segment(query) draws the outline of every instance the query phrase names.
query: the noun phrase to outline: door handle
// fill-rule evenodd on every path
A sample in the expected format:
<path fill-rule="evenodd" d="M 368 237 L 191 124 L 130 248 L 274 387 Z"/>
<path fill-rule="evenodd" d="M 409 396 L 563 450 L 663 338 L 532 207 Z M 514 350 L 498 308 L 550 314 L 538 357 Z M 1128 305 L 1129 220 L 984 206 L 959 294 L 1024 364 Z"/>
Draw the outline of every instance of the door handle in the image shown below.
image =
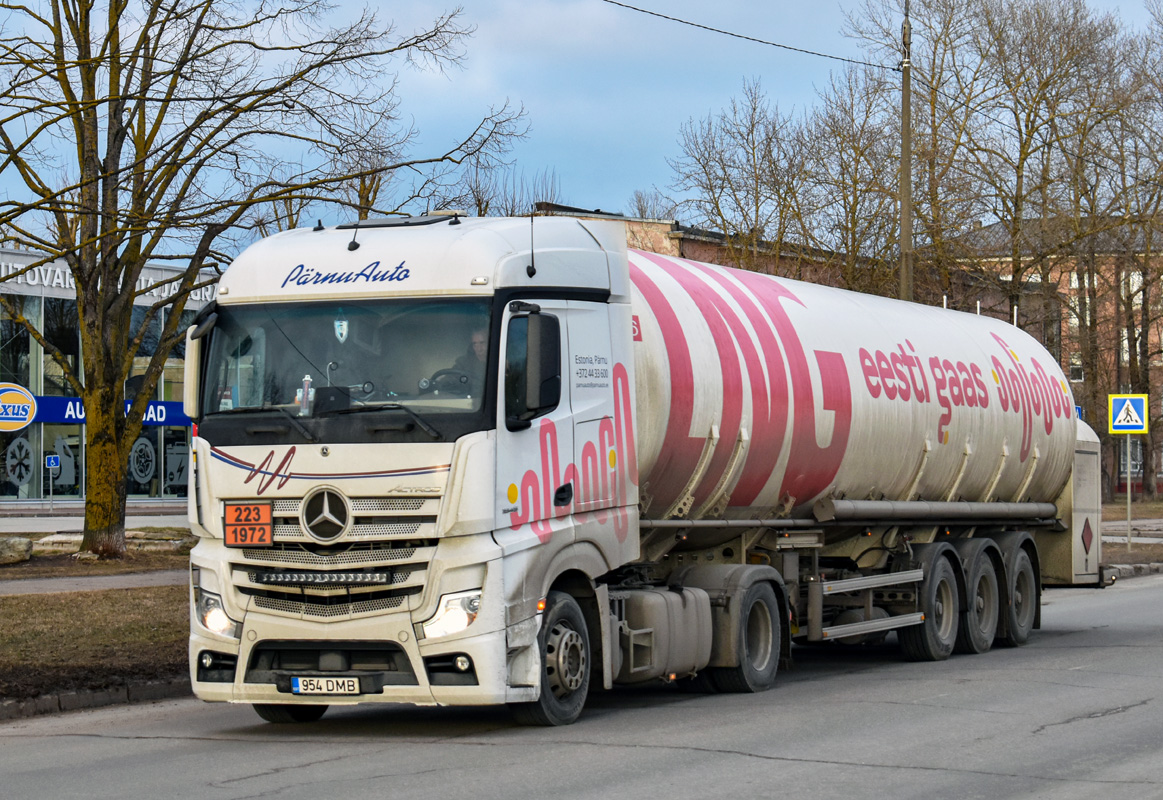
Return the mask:
<path fill-rule="evenodd" d="M 554 494 L 553 502 L 555 507 L 561 507 L 570 505 L 573 499 L 573 491 L 572 482 L 565 484 L 557 489 Z"/>

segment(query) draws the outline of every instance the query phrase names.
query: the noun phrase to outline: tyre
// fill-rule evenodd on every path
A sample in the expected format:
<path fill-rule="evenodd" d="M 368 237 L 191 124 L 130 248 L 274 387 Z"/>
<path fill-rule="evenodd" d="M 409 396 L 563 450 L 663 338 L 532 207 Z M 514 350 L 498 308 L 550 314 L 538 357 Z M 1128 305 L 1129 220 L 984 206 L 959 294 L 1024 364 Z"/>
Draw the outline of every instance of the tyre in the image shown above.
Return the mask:
<path fill-rule="evenodd" d="M 996 570 L 992 561 L 985 549 L 979 548 L 973 555 L 967 574 L 967 589 L 966 608 L 961 616 L 954 652 L 977 654 L 989 651 L 997 634 L 1000 611 L 1000 597 Z"/>
<path fill-rule="evenodd" d="M 1020 646 L 1026 643 L 1032 630 L 1038 604 L 1040 600 L 1038 584 L 1029 555 L 1024 549 L 1019 549 L 1016 554 L 1008 578 L 1008 603 L 1006 609 L 1006 633 L 999 639 L 1001 643 L 1010 646 Z"/>
<path fill-rule="evenodd" d="M 320 719 L 328 709 L 328 705 L 253 704 L 254 711 L 264 720 L 271 723 L 281 724 L 314 722 Z"/>
<path fill-rule="evenodd" d="M 951 654 L 957 639 L 959 626 L 958 591 L 953 566 L 945 556 L 937 556 L 922 581 L 920 610 L 925 616 L 923 623 L 902 628 L 897 633 L 905 657 L 912 661 L 934 661 L 947 659 Z"/>
<path fill-rule="evenodd" d="M 743 693 L 764 691 L 773 685 L 779 665 L 780 647 L 780 623 L 779 608 L 773 588 L 769 583 L 761 582 L 752 585 L 744 595 L 740 605 L 739 626 L 737 633 L 737 647 L 738 667 L 717 667 L 712 672 L 716 687 L 722 692 Z"/>
<path fill-rule="evenodd" d="M 576 599 L 562 592 L 554 591 L 549 593 L 538 642 L 541 658 L 540 698 L 536 701 L 511 705 L 515 719 L 523 725 L 555 726 L 571 724 L 579 717 L 587 698 L 591 671 L 591 647 L 585 620 Z"/>

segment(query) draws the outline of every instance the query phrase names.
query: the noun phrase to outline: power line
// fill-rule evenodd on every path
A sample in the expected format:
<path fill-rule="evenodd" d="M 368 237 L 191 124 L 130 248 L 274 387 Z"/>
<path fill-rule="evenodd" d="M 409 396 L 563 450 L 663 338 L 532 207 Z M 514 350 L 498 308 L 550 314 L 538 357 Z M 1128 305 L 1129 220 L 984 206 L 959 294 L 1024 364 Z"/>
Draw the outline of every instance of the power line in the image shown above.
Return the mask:
<path fill-rule="evenodd" d="M 760 39 L 720 29 L 672 16 L 634 6 L 615 0 L 600 0 L 606 3 L 644 14 L 722 35 L 772 47 L 856 65 L 866 66 L 872 68 L 899 71 L 900 67 L 892 67 L 805 49 Z"/>
<path fill-rule="evenodd" d="M 901 66 L 891 66 L 838 56 L 760 39 L 724 30 L 627 4 L 618 0 L 601 0 L 601 2 L 721 35 L 803 54 L 876 69 L 900 72 Z M 979 115 L 1002 127 L 1007 128 L 1021 135 L 1021 131 L 1017 126 L 996 117 L 960 98 L 952 96 L 922 77 L 924 83 L 948 101 L 966 108 L 973 114 Z M 1063 148 L 1064 154 L 1101 170 L 1106 168 L 1096 160 Z M 1160 185 L 1157 181 L 1135 175 L 1136 182 Z"/>

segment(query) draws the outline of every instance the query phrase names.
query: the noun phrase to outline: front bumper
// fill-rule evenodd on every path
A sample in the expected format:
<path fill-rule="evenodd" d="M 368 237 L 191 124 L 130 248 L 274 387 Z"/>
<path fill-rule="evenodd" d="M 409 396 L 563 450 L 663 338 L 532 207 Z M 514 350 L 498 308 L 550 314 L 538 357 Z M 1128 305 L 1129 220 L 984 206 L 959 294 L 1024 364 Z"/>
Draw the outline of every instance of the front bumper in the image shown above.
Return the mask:
<path fill-rule="evenodd" d="M 507 639 L 505 629 L 445 640 L 415 641 L 409 616 L 404 614 L 322 624 L 276 618 L 250 612 L 238 643 L 196 632 L 190 636 L 189 651 L 194 694 L 203 700 L 245 703 L 289 703 L 349 705 L 363 703 L 405 703 L 417 705 L 489 705 L 533 699 L 531 688 L 507 686 Z M 360 695 L 296 695 L 289 690 L 291 677 L 355 677 L 360 679 Z M 271 652 L 306 654 L 325 653 L 340 668 L 325 670 L 284 666 L 265 670 Z M 199 660 L 203 652 L 237 658 L 232 680 L 224 682 L 224 670 L 208 673 L 221 680 L 199 680 Z M 384 653 L 392 669 L 360 669 L 361 664 L 343 654 L 359 652 Z M 471 670 L 466 674 L 451 666 L 460 654 L 471 659 Z"/>

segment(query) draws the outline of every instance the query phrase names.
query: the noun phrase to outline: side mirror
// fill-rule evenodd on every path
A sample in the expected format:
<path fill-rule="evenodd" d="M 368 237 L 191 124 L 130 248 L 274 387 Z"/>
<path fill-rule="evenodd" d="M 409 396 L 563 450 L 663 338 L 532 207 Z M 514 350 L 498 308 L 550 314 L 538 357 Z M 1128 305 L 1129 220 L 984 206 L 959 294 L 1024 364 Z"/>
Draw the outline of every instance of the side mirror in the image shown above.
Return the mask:
<path fill-rule="evenodd" d="M 203 319 L 194 321 L 197 322 L 188 333 L 188 340 L 197 340 L 202 338 L 213 328 L 217 321 L 218 317 L 217 313 L 211 313 Z"/>
<path fill-rule="evenodd" d="M 185 356 L 183 367 L 184 373 L 183 398 L 183 410 L 186 416 L 194 421 L 199 415 L 199 400 L 200 388 L 199 384 L 202 338 L 196 335 L 200 326 L 191 325 L 187 330 Z M 211 317 L 216 319 L 215 314 Z"/>

